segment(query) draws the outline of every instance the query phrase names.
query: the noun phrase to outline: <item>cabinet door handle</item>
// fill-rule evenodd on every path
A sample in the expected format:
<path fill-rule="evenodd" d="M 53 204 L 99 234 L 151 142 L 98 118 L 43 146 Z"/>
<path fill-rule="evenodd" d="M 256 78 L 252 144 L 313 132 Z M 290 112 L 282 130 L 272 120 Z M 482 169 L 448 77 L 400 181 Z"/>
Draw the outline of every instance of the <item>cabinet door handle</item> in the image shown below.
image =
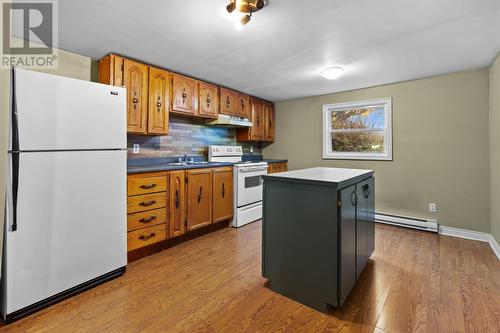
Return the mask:
<path fill-rule="evenodd" d="M 230 107 L 230 101 L 229 96 L 226 96 L 226 106 L 228 110 Z"/>
<path fill-rule="evenodd" d="M 176 190 L 175 195 L 175 205 L 176 209 L 178 209 L 180 204 L 179 191 L 180 190 Z"/>
<path fill-rule="evenodd" d="M 257 122 L 256 120 L 257 126 L 258 127 L 260 127 L 260 120 L 258 115 L 257 117 Z"/>
<path fill-rule="evenodd" d="M 138 221 L 140 222 L 146 224 L 151 222 L 156 219 L 156 216 L 151 216 L 148 218 L 143 218 Z"/>
<path fill-rule="evenodd" d="M 356 206 L 358 202 L 358 195 L 356 191 L 353 191 L 351 194 L 351 201 L 352 205 Z"/>
<path fill-rule="evenodd" d="M 155 185 L 157 184 L 151 184 L 147 185 L 141 185 L 140 188 L 145 189 L 151 189 L 157 186 Z"/>
<path fill-rule="evenodd" d="M 222 186 L 222 198 L 226 197 L 225 196 L 225 184 L 223 181 Z"/>
<path fill-rule="evenodd" d="M 152 200 L 147 202 L 142 202 L 138 205 L 145 207 L 151 206 L 152 205 L 156 203 L 156 201 L 155 200 Z"/>
<path fill-rule="evenodd" d="M 210 108 L 210 104 L 211 100 L 209 94 L 207 94 L 206 101 L 207 108 Z"/>
<path fill-rule="evenodd" d="M 187 95 L 185 91 L 187 90 L 184 88 L 183 87 L 183 91 L 181 96 L 182 98 L 182 104 L 185 104 L 186 103 Z"/>
<path fill-rule="evenodd" d="M 152 232 L 148 234 L 143 234 L 138 238 L 141 240 L 146 240 L 151 238 L 155 236 L 157 234 L 154 232 Z"/>
<path fill-rule="evenodd" d="M 134 106 L 134 110 L 137 109 L 137 105 L 138 101 L 139 101 L 137 97 L 137 93 L 135 91 L 134 93 L 134 97 L 132 101 L 133 101 Z"/>
<path fill-rule="evenodd" d="M 198 195 L 197 202 L 200 203 L 203 196 L 203 188 L 201 185 L 199 191 Z"/>
<path fill-rule="evenodd" d="M 368 198 L 370 196 L 372 189 L 370 185 L 368 184 L 366 184 L 362 186 L 362 193 L 364 198 Z"/>
<path fill-rule="evenodd" d="M 157 105 L 156 104 L 157 108 L 157 111 L 160 112 L 161 110 L 162 103 L 161 102 L 161 98 L 162 97 L 158 96 Z"/>

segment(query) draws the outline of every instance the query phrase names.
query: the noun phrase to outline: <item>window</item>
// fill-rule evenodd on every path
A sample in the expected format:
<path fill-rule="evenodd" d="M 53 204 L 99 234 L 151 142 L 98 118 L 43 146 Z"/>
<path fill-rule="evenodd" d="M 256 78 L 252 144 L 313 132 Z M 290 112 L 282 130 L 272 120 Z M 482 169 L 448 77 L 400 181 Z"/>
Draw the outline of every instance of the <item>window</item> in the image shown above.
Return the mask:
<path fill-rule="evenodd" d="M 391 115 L 392 111 L 391 98 L 385 98 L 354 102 L 331 104 L 323 105 L 323 158 L 328 159 L 352 159 L 375 160 L 392 160 L 392 128 Z"/>

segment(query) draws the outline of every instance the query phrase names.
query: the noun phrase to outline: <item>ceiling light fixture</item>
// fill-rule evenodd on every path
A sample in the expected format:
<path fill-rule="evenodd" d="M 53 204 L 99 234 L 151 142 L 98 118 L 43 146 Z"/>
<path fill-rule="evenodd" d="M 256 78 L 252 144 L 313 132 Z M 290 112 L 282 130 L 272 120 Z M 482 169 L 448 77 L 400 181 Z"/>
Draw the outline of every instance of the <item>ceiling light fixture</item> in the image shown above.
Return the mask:
<path fill-rule="evenodd" d="M 331 80 L 337 79 L 338 78 L 344 73 L 344 69 L 343 68 L 338 66 L 333 66 L 335 67 L 330 67 L 325 69 L 321 71 L 321 75 L 325 78 Z"/>
<path fill-rule="evenodd" d="M 226 6 L 226 10 L 230 13 L 237 12 L 247 14 L 236 20 L 234 25 L 236 29 L 241 30 L 251 19 L 252 13 L 257 11 L 263 8 L 267 4 L 269 0 L 231 0 L 229 4 Z"/>

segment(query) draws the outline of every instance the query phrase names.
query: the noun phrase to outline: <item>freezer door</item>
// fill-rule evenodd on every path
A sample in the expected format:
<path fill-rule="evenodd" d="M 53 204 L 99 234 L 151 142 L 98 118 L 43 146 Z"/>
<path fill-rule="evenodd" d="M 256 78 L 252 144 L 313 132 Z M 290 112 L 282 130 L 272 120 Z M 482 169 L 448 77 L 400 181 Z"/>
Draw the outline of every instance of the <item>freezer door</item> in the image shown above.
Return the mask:
<path fill-rule="evenodd" d="M 17 114 L 19 149 L 25 151 L 56 150 L 107 149 L 119 149 L 126 148 L 126 92 L 124 88 L 111 86 L 80 80 L 19 69 L 15 69 L 14 78 L 14 108 Z M 16 117 L 11 111 L 11 117 Z"/>
<path fill-rule="evenodd" d="M 126 265 L 126 151 L 87 151 L 83 152 L 63 152 L 19 153 L 19 181 L 17 207 L 13 207 L 12 191 L 7 190 L 7 215 L 5 233 L 4 272 L 3 315 L 8 314 Z M 13 231 L 11 228 L 13 208 L 17 209 L 17 230 Z M 7 188 L 12 187 L 12 170 L 8 170 L 8 179 Z M 12 156 L 9 156 L 9 169 L 11 165 Z"/>

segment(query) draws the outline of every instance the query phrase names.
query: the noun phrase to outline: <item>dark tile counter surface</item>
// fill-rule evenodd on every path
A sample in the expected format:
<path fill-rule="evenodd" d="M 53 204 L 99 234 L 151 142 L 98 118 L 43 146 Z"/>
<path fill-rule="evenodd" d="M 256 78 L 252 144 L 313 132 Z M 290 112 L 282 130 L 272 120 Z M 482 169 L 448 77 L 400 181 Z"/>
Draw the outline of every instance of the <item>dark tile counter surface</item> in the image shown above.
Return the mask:
<path fill-rule="evenodd" d="M 183 170 L 201 168 L 209 168 L 227 166 L 233 166 L 233 163 L 207 163 L 202 156 L 194 156 L 194 163 L 190 163 L 179 165 L 171 164 L 178 162 L 178 157 L 147 158 L 132 158 L 127 160 L 127 170 L 128 174 L 149 172 Z M 246 155 L 241 159 L 244 161 L 262 161 L 270 163 L 281 163 L 289 161 L 285 159 L 263 159 L 261 155 Z"/>
<path fill-rule="evenodd" d="M 286 159 L 262 159 L 263 162 L 272 163 L 284 163 L 289 161 Z"/>
<path fill-rule="evenodd" d="M 171 164 L 177 162 L 179 158 L 158 158 L 136 159 L 129 159 L 127 162 L 127 174 L 150 172 L 167 171 L 181 170 L 201 168 L 209 168 L 227 166 L 233 166 L 233 163 L 208 163 L 204 162 L 199 158 L 194 157 L 194 163 L 189 163 L 181 165 Z"/>

